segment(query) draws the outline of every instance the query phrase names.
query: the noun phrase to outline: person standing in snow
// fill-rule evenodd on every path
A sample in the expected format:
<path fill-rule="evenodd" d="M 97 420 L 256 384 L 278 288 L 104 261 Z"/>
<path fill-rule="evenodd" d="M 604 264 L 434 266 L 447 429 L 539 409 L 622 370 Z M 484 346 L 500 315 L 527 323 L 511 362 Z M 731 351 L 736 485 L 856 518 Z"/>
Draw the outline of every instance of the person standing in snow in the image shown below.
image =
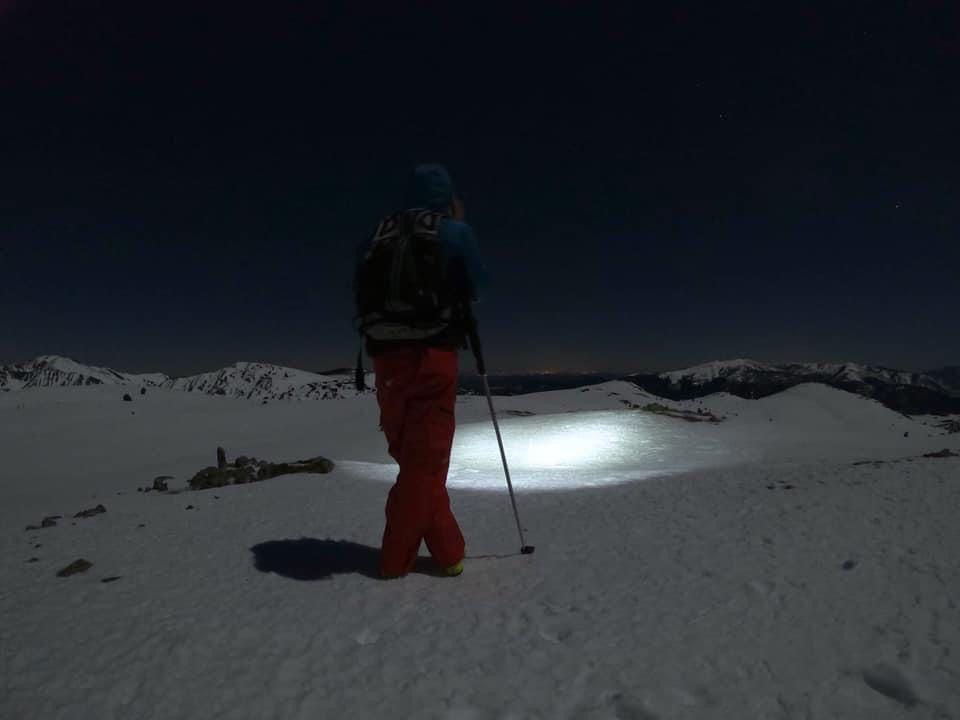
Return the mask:
<path fill-rule="evenodd" d="M 455 427 L 455 407 L 458 379 L 458 350 L 465 346 L 470 307 L 488 278 L 472 228 L 464 221 L 464 207 L 444 166 L 429 163 L 415 168 L 407 184 L 403 210 L 383 219 L 372 236 L 358 247 L 355 286 L 359 329 L 364 336 L 367 353 L 373 358 L 381 425 L 391 456 L 399 463 L 399 473 L 386 501 L 386 524 L 381 547 L 380 572 L 384 578 L 399 578 L 412 570 L 422 541 L 426 541 L 430 555 L 447 576 L 462 573 L 465 541 L 450 505 L 446 482 Z"/>

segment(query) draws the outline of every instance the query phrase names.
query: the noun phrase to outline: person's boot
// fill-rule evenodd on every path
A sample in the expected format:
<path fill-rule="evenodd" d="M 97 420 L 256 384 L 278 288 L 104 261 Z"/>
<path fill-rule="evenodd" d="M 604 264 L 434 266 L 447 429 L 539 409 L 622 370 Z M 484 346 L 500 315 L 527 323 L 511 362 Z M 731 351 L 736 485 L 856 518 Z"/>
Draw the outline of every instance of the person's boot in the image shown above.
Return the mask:
<path fill-rule="evenodd" d="M 456 564 L 443 569 L 443 574 L 448 577 L 454 577 L 458 576 L 462 574 L 464 567 L 462 559 Z"/>

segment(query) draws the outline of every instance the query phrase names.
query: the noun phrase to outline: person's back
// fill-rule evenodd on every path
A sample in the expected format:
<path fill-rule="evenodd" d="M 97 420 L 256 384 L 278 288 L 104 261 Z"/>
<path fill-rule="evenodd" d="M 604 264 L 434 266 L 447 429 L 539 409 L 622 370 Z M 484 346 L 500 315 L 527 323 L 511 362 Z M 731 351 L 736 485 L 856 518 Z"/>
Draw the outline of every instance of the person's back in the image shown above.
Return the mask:
<path fill-rule="evenodd" d="M 357 287 L 358 313 L 368 352 L 374 360 L 378 404 L 381 410 L 381 426 L 387 438 L 390 453 L 400 466 L 398 477 L 388 496 L 380 568 L 383 577 L 399 577 L 412 570 L 422 539 L 438 565 L 450 575 L 460 574 L 465 542 L 450 507 L 445 485 L 454 433 L 459 348 L 464 341 L 462 304 L 474 301 L 487 278 L 473 232 L 463 220 L 463 205 L 455 195 L 448 172 L 440 165 L 420 165 L 413 171 L 404 200 L 405 211 L 391 216 L 360 247 L 357 258 Z M 419 278 L 424 284 L 432 274 L 415 265 L 426 262 L 432 248 L 442 265 L 435 281 L 442 287 L 423 294 L 432 297 L 418 317 L 410 302 L 398 302 L 390 295 L 400 283 L 397 276 Z M 377 270 L 378 253 L 387 255 L 384 264 Z M 410 253 L 414 245 L 424 249 L 419 256 Z"/>

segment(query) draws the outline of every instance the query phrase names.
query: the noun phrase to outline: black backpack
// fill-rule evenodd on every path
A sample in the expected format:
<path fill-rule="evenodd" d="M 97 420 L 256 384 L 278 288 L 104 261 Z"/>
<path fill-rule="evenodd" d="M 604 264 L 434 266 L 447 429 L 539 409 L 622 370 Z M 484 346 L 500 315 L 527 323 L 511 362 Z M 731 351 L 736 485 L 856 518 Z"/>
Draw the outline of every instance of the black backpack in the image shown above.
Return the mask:
<path fill-rule="evenodd" d="M 445 333 L 454 321 L 455 303 L 449 280 L 444 252 L 437 236 L 443 214 L 425 209 L 410 209 L 393 214 L 382 221 L 372 237 L 368 252 L 356 269 L 355 294 L 357 310 L 357 327 L 361 334 L 374 341 L 425 341 Z"/>

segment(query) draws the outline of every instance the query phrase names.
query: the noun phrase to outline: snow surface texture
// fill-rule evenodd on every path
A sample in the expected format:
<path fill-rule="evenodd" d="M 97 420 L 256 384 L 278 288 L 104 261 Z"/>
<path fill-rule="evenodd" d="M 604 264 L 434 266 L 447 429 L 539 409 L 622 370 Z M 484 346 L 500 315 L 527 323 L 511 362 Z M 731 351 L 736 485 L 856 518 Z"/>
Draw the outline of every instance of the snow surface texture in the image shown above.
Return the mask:
<path fill-rule="evenodd" d="M 497 400 L 524 526 L 536 554 L 521 556 L 483 398 L 460 398 L 451 483 L 453 503 L 469 543 L 465 574 L 456 579 L 434 577 L 429 564 L 403 580 L 382 582 L 373 576 L 385 494 L 395 472 L 385 452 L 372 396 L 331 403 L 260 403 L 157 389 L 124 404 L 110 387 L 42 389 L 0 396 L 0 718 L 620 718 L 960 718 L 960 523 L 960 460 L 913 458 L 946 447 L 960 452 L 960 437 L 898 415 L 867 399 L 812 384 L 755 402 L 723 395 L 668 406 L 709 410 L 725 421 L 695 423 L 625 408 L 657 401 L 626 382 Z M 158 475 L 172 475 L 173 490 L 214 459 L 215 447 L 279 461 L 324 454 L 339 462 L 332 475 L 283 477 L 257 484 L 178 494 L 136 493 Z M 61 579 L 54 573 L 80 557 L 94 563 L 87 572 Z M 53 513 L 66 516 L 54 527 L 25 533 L 23 527 Z M 99 502 L 108 512 L 75 521 L 72 515 Z"/>

